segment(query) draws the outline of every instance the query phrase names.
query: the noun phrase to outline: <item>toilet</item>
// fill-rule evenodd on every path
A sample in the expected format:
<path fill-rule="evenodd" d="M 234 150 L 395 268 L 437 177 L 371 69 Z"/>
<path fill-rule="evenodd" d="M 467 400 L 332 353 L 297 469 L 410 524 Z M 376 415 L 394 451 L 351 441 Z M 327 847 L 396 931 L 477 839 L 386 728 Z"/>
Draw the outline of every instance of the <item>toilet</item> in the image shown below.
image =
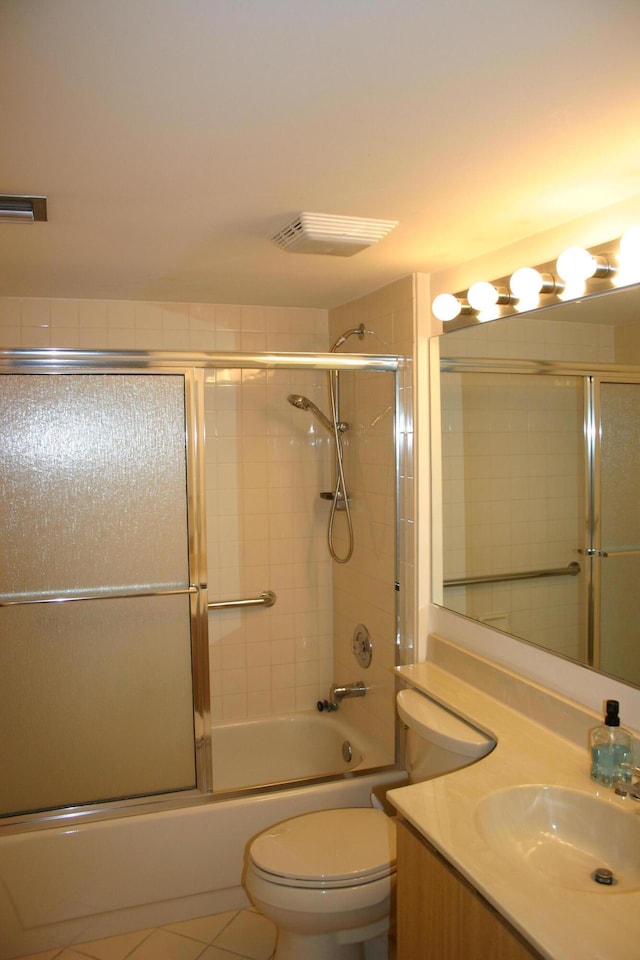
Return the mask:
<path fill-rule="evenodd" d="M 250 843 L 243 886 L 256 908 L 278 926 L 278 938 L 273 960 L 381 960 L 386 956 L 386 941 L 395 886 L 396 858 L 395 822 L 379 808 L 352 808 L 323 810 L 294 817 L 265 830 Z M 492 740 L 412 688 L 398 692 L 397 711 L 405 726 L 405 753 L 409 782 L 417 782 L 459 769 L 488 754 L 495 745 Z"/>

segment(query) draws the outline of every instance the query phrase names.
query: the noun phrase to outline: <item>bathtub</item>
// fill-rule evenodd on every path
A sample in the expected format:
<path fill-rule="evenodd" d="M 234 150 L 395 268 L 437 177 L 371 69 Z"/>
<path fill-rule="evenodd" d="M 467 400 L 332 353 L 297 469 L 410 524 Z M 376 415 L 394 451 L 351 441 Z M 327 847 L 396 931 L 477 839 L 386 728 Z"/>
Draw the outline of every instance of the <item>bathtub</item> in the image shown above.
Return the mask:
<path fill-rule="evenodd" d="M 215 792 L 249 788 L 257 785 L 281 783 L 321 776 L 336 775 L 359 769 L 366 753 L 368 767 L 383 765 L 384 759 L 375 756 L 376 743 L 363 743 L 363 734 L 347 724 L 341 714 L 312 711 L 259 720 L 217 724 L 212 730 L 212 746 L 214 761 L 213 781 Z"/>
<path fill-rule="evenodd" d="M 301 813 L 339 806 L 367 806 L 373 787 L 406 779 L 403 771 L 388 770 L 377 773 L 348 774 L 335 780 L 257 793 L 248 797 L 215 800 L 179 809 L 55 827 L 0 837 L 0 960 L 78 943 L 245 906 L 248 902 L 241 885 L 244 851 L 249 839 L 272 823 Z M 220 772 L 216 790 L 237 788 L 242 766 L 236 762 L 240 756 L 253 757 L 258 761 L 278 743 L 278 756 L 267 765 L 271 776 L 293 781 L 306 774 L 309 758 L 329 760 L 329 769 L 312 771 L 315 778 L 366 766 L 379 766 L 374 743 L 368 744 L 336 714 L 298 715 L 253 723 L 225 724 L 211 735 L 220 756 Z M 342 760 L 342 744 L 349 739 L 354 756 L 349 764 Z M 249 780 L 254 780 L 260 770 L 258 765 L 249 768 Z M 302 753 L 302 766 L 291 761 Z"/>

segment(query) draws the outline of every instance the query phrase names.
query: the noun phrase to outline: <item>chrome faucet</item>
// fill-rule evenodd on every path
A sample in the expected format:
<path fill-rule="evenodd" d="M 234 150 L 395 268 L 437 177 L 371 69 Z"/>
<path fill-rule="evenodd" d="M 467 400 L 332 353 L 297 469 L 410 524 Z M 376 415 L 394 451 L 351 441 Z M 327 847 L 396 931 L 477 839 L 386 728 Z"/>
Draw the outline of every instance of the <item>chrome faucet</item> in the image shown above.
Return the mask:
<path fill-rule="evenodd" d="M 362 681 L 357 681 L 345 685 L 333 684 L 330 689 L 330 700 L 325 699 L 317 701 L 317 707 L 318 711 L 336 711 L 344 698 L 360 697 L 366 695 L 367 687 Z"/>
<path fill-rule="evenodd" d="M 330 697 L 331 701 L 339 705 L 344 698 L 363 697 L 366 693 L 366 685 L 361 681 L 357 681 L 345 685 L 333 684 L 330 689 Z"/>
<path fill-rule="evenodd" d="M 640 778 L 640 768 L 631 764 L 622 763 L 620 767 L 624 769 L 625 776 L 614 783 L 614 790 L 617 795 L 624 797 L 629 796 L 636 801 L 640 801 L 640 779 L 636 779 L 634 783 L 634 778 Z"/>

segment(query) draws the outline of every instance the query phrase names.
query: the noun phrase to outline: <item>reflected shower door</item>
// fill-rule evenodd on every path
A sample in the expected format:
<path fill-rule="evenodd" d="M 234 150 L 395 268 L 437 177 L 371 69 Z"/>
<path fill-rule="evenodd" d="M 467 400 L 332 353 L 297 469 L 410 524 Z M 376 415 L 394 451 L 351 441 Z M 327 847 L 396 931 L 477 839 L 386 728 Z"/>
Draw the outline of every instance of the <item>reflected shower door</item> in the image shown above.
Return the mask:
<path fill-rule="evenodd" d="M 190 586 L 189 530 L 188 523 L 185 376 L 172 374 L 101 374 L 14 373 L 0 376 L 0 765 L 0 812 L 2 816 L 193 789 L 196 785 L 192 667 L 192 617 L 195 593 Z"/>
<path fill-rule="evenodd" d="M 600 526 L 596 554 L 600 557 L 596 579 L 595 665 L 607 673 L 635 684 L 640 684 L 640 643 L 638 639 L 638 625 L 640 621 L 640 503 L 638 495 L 640 480 L 640 383 L 601 382 L 600 386 L 599 475 Z"/>

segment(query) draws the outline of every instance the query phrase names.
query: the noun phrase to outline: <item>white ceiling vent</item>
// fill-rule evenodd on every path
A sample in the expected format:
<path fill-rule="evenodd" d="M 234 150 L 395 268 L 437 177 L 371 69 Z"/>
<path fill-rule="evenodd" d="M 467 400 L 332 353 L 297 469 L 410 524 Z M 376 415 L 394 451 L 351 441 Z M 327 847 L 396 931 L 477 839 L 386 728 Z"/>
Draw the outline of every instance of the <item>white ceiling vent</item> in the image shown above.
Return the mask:
<path fill-rule="evenodd" d="M 291 222 L 272 237 L 273 242 L 287 252 L 341 256 L 350 256 L 372 245 L 384 237 L 397 225 L 397 221 L 377 220 L 303 212 L 296 216 Z"/>

